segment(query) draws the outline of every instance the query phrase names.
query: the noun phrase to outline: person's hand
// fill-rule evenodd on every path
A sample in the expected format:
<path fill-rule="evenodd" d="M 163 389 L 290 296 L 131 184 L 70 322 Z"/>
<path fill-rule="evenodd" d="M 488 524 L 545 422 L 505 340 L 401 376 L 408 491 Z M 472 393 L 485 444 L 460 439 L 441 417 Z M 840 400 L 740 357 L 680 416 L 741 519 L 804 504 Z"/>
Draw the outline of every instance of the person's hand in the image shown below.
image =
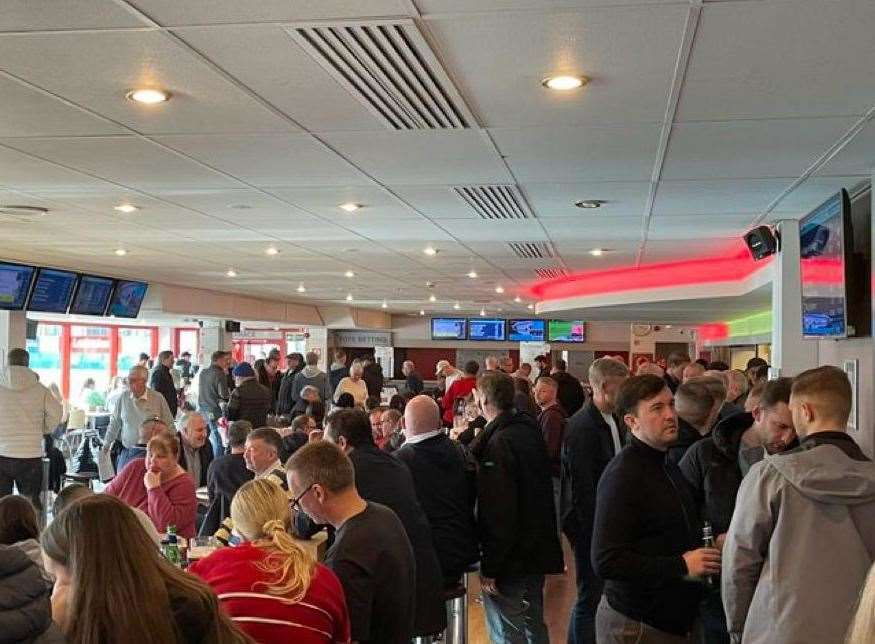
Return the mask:
<path fill-rule="evenodd" d="M 309 432 L 308 437 L 308 442 L 312 443 L 320 441 L 323 439 L 323 430 L 314 430 Z"/>
<path fill-rule="evenodd" d="M 713 548 L 701 548 L 684 553 L 683 556 L 689 574 L 696 577 L 719 573 L 721 568 L 721 555 L 720 550 Z"/>
<path fill-rule="evenodd" d="M 498 591 L 495 578 L 491 578 L 485 577 L 481 575 L 480 580 L 481 586 L 481 590 L 486 593 L 492 595 L 499 595 Z"/>
<path fill-rule="evenodd" d="M 716 537 L 715 543 L 715 547 L 722 551 L 724 547 L 727 535 L 727 533 L 722 533 Z"/>
<path fill-rule="evenodd" d="M 149 490 L 160 487 L 160 473 L 149 470 L 145 472 L 144 479 L 144 484 L 147 490 Z"/>

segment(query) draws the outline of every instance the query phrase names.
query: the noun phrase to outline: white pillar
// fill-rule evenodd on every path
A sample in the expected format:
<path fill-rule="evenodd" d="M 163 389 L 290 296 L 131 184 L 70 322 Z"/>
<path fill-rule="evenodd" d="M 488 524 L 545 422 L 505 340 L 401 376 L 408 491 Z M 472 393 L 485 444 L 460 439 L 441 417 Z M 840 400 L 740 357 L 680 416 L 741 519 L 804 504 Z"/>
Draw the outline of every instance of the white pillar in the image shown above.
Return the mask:
<path fill-rule="evenodd" d="M 158 326 L 158 351 L 172 350 L 173 332 L 173 327 L 165 326 Z"/>
<path fill-rule="evenodd" d="M 0 365 L 6 365 L 6 357 L 9 350 L 15 348 L 26 348 L 26 314 L 22 311 L 10 311 L 0 310 Z"/>
<path fill-rule="evenodd" d="M 803 371 L 817 366 L 817 340 L 803 339 L 802 332 L 801 278 L 799 227 L 797 220 L 781 220 L 777 225 L 780 235 L 780 250 L 776 256 L 772 290 L 772 366 L 780 370 L 780 376 L 794 376 Z"/>
<path fill-rule="evenodd" d="M 225 331 L 225 321 L 204 320 L 199 333 L 199 344 L 200 350 L 198 358 L 198 364 L 202 367 L 208 367 L 211 363 L 210 357 L 212 353 L 219 350 L 229 351 L 233 348 L 232 334 Z"/>

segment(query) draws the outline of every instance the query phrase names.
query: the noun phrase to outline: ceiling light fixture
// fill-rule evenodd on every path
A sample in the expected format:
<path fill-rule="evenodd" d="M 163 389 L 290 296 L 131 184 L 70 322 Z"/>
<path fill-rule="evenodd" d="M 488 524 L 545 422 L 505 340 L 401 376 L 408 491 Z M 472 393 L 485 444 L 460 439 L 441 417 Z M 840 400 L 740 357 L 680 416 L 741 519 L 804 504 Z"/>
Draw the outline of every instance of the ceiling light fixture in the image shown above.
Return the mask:
<path fill-rule="evenodd" d="M 453 306 L 453 307 L 455 310 L 459 310 L 461 308 L 459 302 L 455 302 Z"/>
<path fill-rule="evenodd" d="M 574 205 L 579 208 L 588 209 L 594 209 L 599 208 L 607 202 L 599 199 L 588 199 L 586 200 L 580 200 L 576 201 Z"/>
<path fill-rule="evenodd" d="M 583 76 L 559 75 L 561 76 L 553 76 L 545 78 L 541 83 L 547 88 L 556 91 L 569 91 L 585 86 L 589 81 L 589 77 Z"/>
<path fill-rule="evenodd" d="M 423 249 L 423 254 L 424 252 L 427 256 L 431 256 L 431 257 L 435 256 L 438 252 L 438 250 L 432 246 L 428 246 Z"/>
<path fill-rule="evenodd" d="M 170 92 L 163 90 L 142 88 L 129 91 L 126 95 L 127 99 L 140 103 L 149 105 L 162 103 L 168 101 L 171 95 Z"/>
<path fill-rule="evenodd" d="M 485 316 L 486 314 L 485 310 L 483 309 L 482 308 L 479 312 L 480 317 L 481 316 Z"/>
<path fill-rule="evenodd" d="M 276 247 L 272 246 L 269 246 L 265 251 L 266 255 L 273 256 L 278 255 L 280 251 Z"/>
<path fill-rule="evenodd" d="M 514 302 L 517 303 L 521 303 L 522 300 L 520 296 L 516 296 L 514 299 Z"/>
<path fill-rule="evenodd" d="M 591 250 L 590 249 L 589 253 L 591 256 L 598 257 L 602 256 L 605 252 L 605 249 L 599 248 L 595 248 Z"/>
<path fill-rule="evenodd" d="M 347 270 L 345 273 L 345 275 L 347 278 L 351 278 L 355 277 L 355 273 L 351 270 Z"/>
<path fill-rule="evenodd" d="M 419 312 L 420 317 L 425 315 L 425 311 L 421 309 Z"/>
<path fill-rule="evenodd" d="M 127 253 L 126 249 L 120 248 L 114 251 L 116 256 L 125 256 Z"/>
<path fill-rule="evenodd" d="M 129 203 L 125 203 L 114 207 L 114 210 L 127 214 L 137 211 L 139 207 Z"/>
<path fill-rule="evenodd" d="M 226 271 L 226 276 L 230 278 L 236 277 L 237 276 L 237 272 L 232 268 Z"/>
<path fill-rule="evenodd" d="M 381 308 L 386 309 L 388 308 L 388 304 L 386 300 L 383 300 L 382 305 L 381 303 Z"/>
<path fill-rule="evenodd" d="M 475 270 L 472 269 L 472 270 L 467 273 L 467 277 L 472 278 L 470 279 L 475 279 L 479 276 L 478 275 Z"/>
<path fill-rule="evenodd" d="M 350 293 L 349 292 L 346 296 L 346 301 L 353 301 L 353 295 Z"/>
<path fill-rule="evenodd" d="M 362 207 L 361 205 L 353 202 L 347 202 L 339 205 L 338 207 L 343 210 L 350 213 L 354 212 L 358 210 Z"/>
<path fill-rule="evenodd" d="M 302 283 L 298 285 L 297 289 L 296 289 L 298 293 L 304 293 L 306 292 L 306 288 L 305 287 Z"/>
<path fill-rule="evenodd" d="M 504 289 L 503 286 L 499 285 L 498 284 L 495 288 L 495 292 L 499 294 L 503 294 L 504 293 Z"/>
<path fill-rule="evenodd" d="M 429 299 L 430 302 L 436 302 L 437 299 L 435 295 L 433 294 L 431 294 L 428 299 Z"/>
<path fill-rule="evenodd" d="M 530 303 L 530 304 L 527 305 L 527 309 L 529 310 L 533 310 L 534 309 L 534 305 Z"/>

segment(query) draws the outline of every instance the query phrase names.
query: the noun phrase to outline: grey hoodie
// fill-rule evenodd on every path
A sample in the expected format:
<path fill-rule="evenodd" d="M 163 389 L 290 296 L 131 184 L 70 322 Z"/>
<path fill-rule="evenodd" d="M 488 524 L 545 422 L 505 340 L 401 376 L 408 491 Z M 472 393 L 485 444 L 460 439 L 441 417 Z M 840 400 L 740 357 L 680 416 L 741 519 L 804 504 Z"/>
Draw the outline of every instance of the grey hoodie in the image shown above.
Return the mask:
<path fill-rule="evenodd" d="M 38 458 L 44 454 L 43 435 L 52 432 L 60 422 L 62 415 L 62 406 L 39 381 L 35 372 L 24 366 L 11 366 L 0 372 L 0 456 L 15 458 Z"/>
<path fill-rule="evenodd" d="M 845 436 L 831 443 L 806 445 L 794 452 L 769 457 L 753 466 L 742 483 L 723 552 L 722 594 L 731 640 L 748 644 L 839 644 L 843 642 L 867 573 L 875 556 L 875 463 L 856 459 L 863 457 L 851 439 Z"/>
<path fill-rule="evenodd" d="M 330 400 L 331 394 L 328 375 L 317 367 L 309 365 L 305 367 L 295 376 L 292 387 L 292 399 L 295 403 L 300 399 L 301 391 L 305 386 L 313 386 L 318 390 L 320 397 L 323 402 Z"/>

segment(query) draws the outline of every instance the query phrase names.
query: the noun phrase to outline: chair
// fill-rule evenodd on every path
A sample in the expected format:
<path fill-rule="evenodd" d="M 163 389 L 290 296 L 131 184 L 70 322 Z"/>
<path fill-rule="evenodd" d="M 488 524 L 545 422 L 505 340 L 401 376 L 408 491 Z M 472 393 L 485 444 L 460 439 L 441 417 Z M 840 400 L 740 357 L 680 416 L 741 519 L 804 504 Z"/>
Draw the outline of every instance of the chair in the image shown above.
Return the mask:
<path fill-rule="evenodd" d="M 65 487 L 67 483 L 77 483 L 87 485 L 93 491 L 93 481 L 99 479 L 99 474 L 95 472 L 86 471 L 88 472 L 74 473 L 65 473 L 62 477 L 62 487 Z"/>

